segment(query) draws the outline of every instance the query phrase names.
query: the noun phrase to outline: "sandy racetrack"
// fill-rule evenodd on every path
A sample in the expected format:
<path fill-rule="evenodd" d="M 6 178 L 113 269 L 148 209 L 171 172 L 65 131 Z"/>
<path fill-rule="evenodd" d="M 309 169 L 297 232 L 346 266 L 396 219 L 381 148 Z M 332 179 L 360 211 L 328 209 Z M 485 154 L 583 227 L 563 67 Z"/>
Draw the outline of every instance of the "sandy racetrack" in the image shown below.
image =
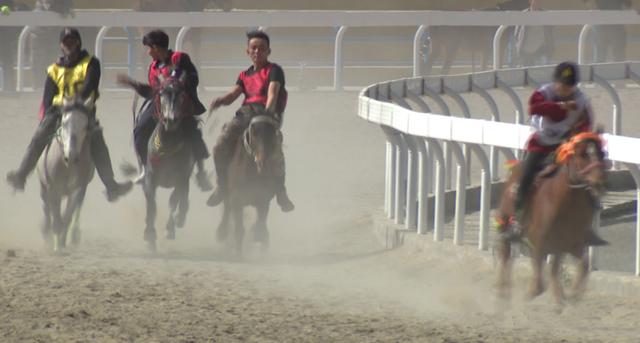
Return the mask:
<path fill-rule="evenodd" d="M 382 203 L 383 177 L 383 137 L 379 129 L 355 118 L 357 93 L 292 92 L 284 129 L 290 192 L 297 206 L 295 213 L 284 215 L 274 206 L 269 220 L 272 242 L 270 255 L 262 257 L 248 241 L 244 261 L 232 261 L 215 241 L 215 229 L 220 211 L 203 206 L 207 195 L 191 187 L 191 208 L 186 228 L 178 232 L 175 243 L 160 239 L 158 254 L 148 254 L 143 243 L 144 203 L 140 188 L 116 204 L 106 203 L 97 175 L 89 189 L 82 219 L 83 241 L 80 248 L 62 256 L 52 256 L 43 249 L 38 227 L 41 215 L 36 176 L 31 176 L 26 192 L 13 196 L 4 182 L 0 187 L 0 320 L 0 342 L 73 342 L 77 341 L 130 342 L 637 342 L 640 336 L 640 300 L 589 292 L 584 301 L 557 315 L 549 294 L 529 303 L 522 302 L 522 292 L 518 290 L 511 310 L 501 315 L 497 314 L 492 288 L 495 275 L 491 262 L 481 259 L 470 250 L 435 244 L 420 252 L 408 247 L 386 252 L 372 234 L 372 222 Z M 38 96 L 29 94 L 0 99 L 0 130 L 1 176 L 17 165 L 35 126 Z M 130 134 L 130 94 L 106 92 L 97 105 L 114 162 L 133 159 Z M 158 234 L 162 237 L 168 196 L 165 190 L 159 198 Z M 218 113 L 224 121 L 233 113 L 231 107 Z M 524 290 L 525 280 L 518 276 L 515 287 Z M 213 143 L 218 130 L 207 134 L 208 143 Z M 15 250 L 17 257 L 9 257 L 8 250 Z M 205 93 L 203 99 L 210 100 L 214 94 Z"/>

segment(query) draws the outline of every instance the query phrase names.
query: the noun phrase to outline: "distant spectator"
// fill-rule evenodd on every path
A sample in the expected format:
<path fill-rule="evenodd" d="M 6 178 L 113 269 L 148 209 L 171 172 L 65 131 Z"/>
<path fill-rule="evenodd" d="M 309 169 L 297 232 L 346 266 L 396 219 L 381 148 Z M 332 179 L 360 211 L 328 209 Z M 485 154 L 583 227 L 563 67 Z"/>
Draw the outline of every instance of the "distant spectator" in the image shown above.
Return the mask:
<path fill-rule="evenodd" d="M 40 84 L 42 80 L 46 75 L 46 71 L 48 66 L 56 61 L 56 57 L 60 56 L 59 39 L 59 28 L 53 27 L 37 27 L 32 30 L 30 48 L 31 46 L 31 58 L 33 89 L 39 89 L 45 85 Z M 36 0 L 34 11 L 49 11 L 57 13 L 61 16 L 66 17 L 73 15 L 73 0 Z"/>
<path fill-rule="evenodd" d="M 132 8 L 137 11 L 150 12 L 200 12 L 205 10 L 211 4 L 217 6 L 221 3 L 226 4 L 231 4 L 230 0 L 194 0 L 136 0 L 132 2 Z M 191 42 L 191 48 L 189 52 L 195 65 L 202 65 L 200 50 L 202 33 L 202 28 L 191 28 L 185 38 L 185 42 Z M 172 36 L 177 35 L 177 29 L 166 31 Z M 140 27 L 137 35 L 142 36 L 146 28 Z M 146 59 L 146 55 L 141 55 L 142 59 Z"/>
<path fill-rule="evenodd" d="M 596 57 L 595 55 L 595 62 L 617 62 L 626 60 L 626 44 L 627 36 L 625 27 L 622 25 L 597 25 L 595 29 Z M 631 0 L 594 0 L 595 7 L 600 10 L 626 10 L 631 9 Z M 609 52 L 611 52 L 611 58 L 609 58 Z"/>
<path fill-rule="evenodd" d="M 527 26 L 521 25 L 516 27 L 514 33 L 517 64 L 521 66 L 531 66 L 546 63 L 551 57 L 553 50 L 553 45 L 552 27 L 546 26 Z M 529 0 L 529 5 L 525 12 L 528 12 L 541 10 L 538 0 Z"/>

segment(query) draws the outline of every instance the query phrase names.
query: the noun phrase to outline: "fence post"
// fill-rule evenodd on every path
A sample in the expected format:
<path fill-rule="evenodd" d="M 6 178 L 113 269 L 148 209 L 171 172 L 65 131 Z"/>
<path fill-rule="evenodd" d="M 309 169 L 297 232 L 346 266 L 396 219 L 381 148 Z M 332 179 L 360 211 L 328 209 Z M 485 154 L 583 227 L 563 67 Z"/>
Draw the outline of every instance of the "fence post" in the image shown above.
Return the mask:
<path fill-rule="evenodd" d="M 345 26 L 341 26 L 336 35 L 335 41 L 334 56 L 334 90 L 338 91 L 342 90 L 343 86 L 343 40 L 345 32 L 348 28 Z"/>
<path fill-rule="evenodd" d="M 107 33 L 110 28 L 109 26 L 103 26 L 99 31 L 96 37 L 95 46 L 95 55 L 98 60 L 101 61 L 101 68 L 104 69 L 105 63 L 103 60 L 103 40 Z"/>
<path fill-rule="evenodd" d="M 427 29 L 427 25 L 420 25 L 417 30 L 414 37 L 413 46 L 413 76 L 416 77 L 422 75 L 422 65 L 420 57 L 420 51 L 422 39 Z"/>
<path fill-rule="evenodd" d="M 187 34 L 190 31 L 191 27 L 185 26 L 180 29 L 177 35 L 175 45 L 175 50 L 178 51 L 183 51 L 184 41 Z"/>
<path fill-rule="evenodd" d="M 590 34 L 593 29 L 593 25 L 587 24 L 582 27 L 579 37 L 578 48 L 578 63 L 581 64 L 586 64 L 586 46 L 587 40 Z"/>
<path fill-rule="evenodd" d="M 502 25 L 501 24 L 495 33 L 493 40 L 493 69 L 496 70 L 500 68 L 501 64 L 501 49 L 500 44 L 503 34 L 507 27 L 506 25 Z"/>
<path fill-rule="evenodd" d="M 21 92 L 24 87 L 24 63 L 25 47 L 27 38 L 31 30 L 31 26 L 25 26 L 22 30 L 19 36 L 18 44 L 17 49 L 17 59 L 16 64 L 17 62 L 16 83 L 16 91 Z"/>

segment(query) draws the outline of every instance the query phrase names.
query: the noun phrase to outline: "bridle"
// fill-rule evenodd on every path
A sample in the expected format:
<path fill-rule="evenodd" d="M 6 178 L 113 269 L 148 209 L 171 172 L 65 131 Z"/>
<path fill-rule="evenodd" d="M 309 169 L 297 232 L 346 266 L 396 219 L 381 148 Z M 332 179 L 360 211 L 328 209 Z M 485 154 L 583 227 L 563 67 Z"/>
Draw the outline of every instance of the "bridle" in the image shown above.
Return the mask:
<path fill-rule="evenodd" d="M 254 156 L 255 154 L 251 138 L 251 129 L 254 124 L 261 123 L 267 123 L 273 126 L 277 131 L 280 125 L 275 119 L 268 115 L 259 115 L 252 118 L 247 128 L 244 132 L 243 144 L 246 152 L 249 156 Z"/>

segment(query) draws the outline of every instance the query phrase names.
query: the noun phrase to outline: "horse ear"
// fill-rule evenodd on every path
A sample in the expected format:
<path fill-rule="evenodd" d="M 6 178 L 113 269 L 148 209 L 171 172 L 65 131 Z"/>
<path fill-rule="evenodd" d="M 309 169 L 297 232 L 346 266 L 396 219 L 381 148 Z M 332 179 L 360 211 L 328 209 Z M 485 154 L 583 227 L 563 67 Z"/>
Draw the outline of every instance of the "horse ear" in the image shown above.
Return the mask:
<path fill-rule="evenodd" d="M 181 73 L 178 80 L 180 83 L 184 83 L 186 79 L 186 73 L 182 72 L 184 73 Z"/>
<path fill-rule="evenodd" d="M 63 100 L 63 107 L 67 107 L 71 105 L 72 101 L 68 97 L 64 97 Z"/>

